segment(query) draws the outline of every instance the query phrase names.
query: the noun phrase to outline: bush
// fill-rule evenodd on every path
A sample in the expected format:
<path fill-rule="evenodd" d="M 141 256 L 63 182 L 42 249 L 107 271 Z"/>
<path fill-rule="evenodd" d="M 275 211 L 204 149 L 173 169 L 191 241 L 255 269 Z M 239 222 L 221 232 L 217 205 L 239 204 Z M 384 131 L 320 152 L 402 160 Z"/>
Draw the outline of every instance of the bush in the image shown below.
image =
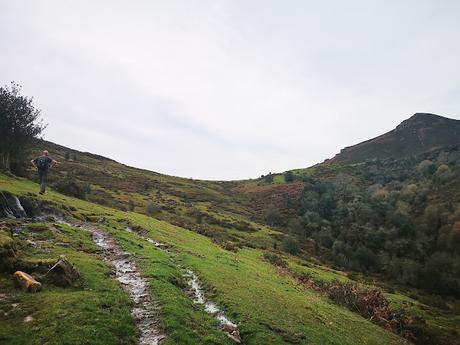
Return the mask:
<path fill-rule="evenodd" d="M 287 183 L 291 182 L 295 180 L 295 176 L 292 171 L 288 171 L 284 173 L 284 178 L 286 183 Z"/>
<path fill-rule="evenodd" d="M 131 200 L 128 201 L 128 205 L 127 209 L 130 211 L 133 211 L 135 207 L 135 203 Z"/>
<path fill-rule="evenodd" d="M 300 247 L 298 242 L 295 238 L 288 236 L 286 237 L 285 237 L 281 244 L 282 250 L 288 253 L 293 255 L 297 255 L 300 251 Z"/>
<path fill-rule="evenodd" d="M 263 258 L 267 261 L 274 265 L 279 267 L 286 268 L 288 265 L 286 261 L 278 255 L 274 253 L 266 252 L 263 254 Z"/>
<path fill-rule="evenodd" d="M 356 283 L 344 283 L 336 280 L 324 285 L 324 290 L 329 298 L 335 303 L 342 305 L 385 328 L 400 334 L 406 338 L 414 340 L 414 335 L 409 329 L 412 320 L 406 316 L 403 312 L 391 310 L 389 301 L 385 297 L 382 291 L 376 288 L 365 288 Z"/>
<path fill-rule="evenodd" d="M 72 179 L 65 179 L 67 180 L 60 181 L 55 184 L 54 183 L 54 188 L 59 192 L 63 194 L 81 199 L 85 200 L 86 198 L 86 192 L 87 190 L 86 185 L 79 184 L 76 180 Z"/>
<path fill-rule="evenodd" d="M 280 211 L 275 207 L 272 205 L 266 210 L 265 214 L 265 218 L 268 225 L 272 226 L 281 225 L 282 223 L 282 219 Z"/>
<path fill-rule="evenodd" d="M 269 174 L 263 177 L 264 181 L 267 183 L 272 183 L 274 178 L 272 174 L 270 172 Z"/>
<path fill-rule="evenodd" d="M 156 214 L 160 211 L 160 207 L 158 207 L 155 203 L 151 202 L 147 205 L 147 210 L 146 210 L 148 215 L 151 216 L 155 215 Z"/>

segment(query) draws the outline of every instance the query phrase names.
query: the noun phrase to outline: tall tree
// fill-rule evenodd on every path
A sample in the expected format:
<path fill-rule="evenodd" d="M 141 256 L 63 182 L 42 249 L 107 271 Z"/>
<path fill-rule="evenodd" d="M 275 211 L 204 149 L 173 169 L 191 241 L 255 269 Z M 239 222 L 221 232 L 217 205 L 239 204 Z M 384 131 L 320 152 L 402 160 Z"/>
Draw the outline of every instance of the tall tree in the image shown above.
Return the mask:
<path fill-rule="evenodd" d="M 1 168 L 8 170 L 11 168 L 11 163 L 20 159 L 25 149 L 30 142 L 41 134 L 46 127 L 40 118 L 41 111 L 34 106 L 33 99 L 21 94 L 21 86 L 12 81 L 10 86 L 6 85 L 0 88 L 0 160 Z"/>

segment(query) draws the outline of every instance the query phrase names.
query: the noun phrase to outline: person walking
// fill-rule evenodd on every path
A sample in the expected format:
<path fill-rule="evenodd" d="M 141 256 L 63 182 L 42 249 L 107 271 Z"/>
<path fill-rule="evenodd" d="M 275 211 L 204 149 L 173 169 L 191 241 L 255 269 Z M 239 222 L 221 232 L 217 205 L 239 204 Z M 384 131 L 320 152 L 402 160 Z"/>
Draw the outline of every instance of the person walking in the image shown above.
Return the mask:
<path fill-rule="evenodd" d="M 40 156 L 32 160 L 31 159 L 31 164 L 37 169 L 40 183 L 40 194 L 44 194 L 46 189 L 47 180 L 48 174 L 48 169 L 58 163 L 58 162 L 49 157 L 49 154 L 47 150 L 44 150 L 42 156 Z"/>

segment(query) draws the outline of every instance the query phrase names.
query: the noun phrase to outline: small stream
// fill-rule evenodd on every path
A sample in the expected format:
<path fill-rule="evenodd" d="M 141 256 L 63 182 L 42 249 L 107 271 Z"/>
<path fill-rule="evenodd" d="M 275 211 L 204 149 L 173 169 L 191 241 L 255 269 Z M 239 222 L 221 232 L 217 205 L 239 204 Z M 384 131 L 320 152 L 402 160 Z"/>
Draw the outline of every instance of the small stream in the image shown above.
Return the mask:
<path fill-rule="evenodd" d="M 63 224 L 73 227 L 78 227 L 90 232 L 94 243 L 105 252 L 105 258 L 115 269 L 115 277 L 122 285 L 124 289 L 130 296 L 134 303 L 131 312 L 139 333 L 138 345 L 160 345 L 166 335 L 160 331 L 158 319 L 155 314 L 155 305 L 150 296 L 148 282 L 141 274 L 135 263 L 135 260 L 131 254 L 122 250 L 116 243 L 113 237 L 108 233 L 91 224 L 77 221 L 68 221 L 57 215 L 48 215 L 55 219 L 57 223 Z M 220 323 L 221 328 L 227 336 L 237 343 L 241 343 L 241 339 L 237 324 L 228 319 L 220 308 L 214 302 L 207 300 L 199 278 L 193 271 L 187 269 L 183 276 L 186 280 L 195 303 L 203 305 L 206 312 L 216 318 Z M 0 193 L 0 209 L 4 216 L 14 218 L 26 217 L 27 215 L 18 198 Z M 159 250 L 168 251 L 168 245 L 158 242 L 127 227 L 126 231 L 133 233 L 151 244 Z M 36 218 L 42 220 L 49 216 L 43 215 Z"/>
<path fill-rule="evenodd" d="M 203 305 L 206 312 L 214 317 L 219 321 L 221 329 L 225 332 L 226 335 L 237 343 L 241 343 L 241 339 L 237 324 L 231 321 L 217 305 L 217 304 L 207 299 L 198 276 L 191 270 L 187 269 L 183 276 L 189 286 L 193 301 L 197 304 Z M 167 250 L 168 246 L 165 244 L 158 242 L 135 231 L 128 227 L 126 227 L 126 231 L 135 234 L 141 238 L 152 244 L 157 248 L 161 250 Z"/>
<path fill-rule="evenodd" d="M 215 317 L 220 323 L 221 329 L 233 340 L 238 343 L 241 343 L 241 339 L 237 324 L 231 321 L 218 306 L 213 301 L 207 300 L 201 283 L 197 275 L 192 271 L 188 269 L 183 276 L 186 280 L 188 284 L 193 295 L 193 299 L 196 304 L 204 305 L 204 308 L 207 313 Z"/>
<path fill-rule="evenodd" d="M 79 224 L 71 223 L 60 219 L 59 223 L 82 228 L 92 233 L 92 238 L 94 243 L 105 252 L 105 258 L 115 269 L 115 277 L 122 285 L 124 289 L 130 296 L 134 303 L 131 312 L 139 333 L 138 345 L 159 345 L 166 336 L 159 330 L 159 321 L 155 314 L 155 305 L 150 296 L 148 283 L 146 279 L 142 277 L 133 257 L 131 254 L 124 251 L 117 245 L 111 235 L 90 224 L 84 223 Z"/>

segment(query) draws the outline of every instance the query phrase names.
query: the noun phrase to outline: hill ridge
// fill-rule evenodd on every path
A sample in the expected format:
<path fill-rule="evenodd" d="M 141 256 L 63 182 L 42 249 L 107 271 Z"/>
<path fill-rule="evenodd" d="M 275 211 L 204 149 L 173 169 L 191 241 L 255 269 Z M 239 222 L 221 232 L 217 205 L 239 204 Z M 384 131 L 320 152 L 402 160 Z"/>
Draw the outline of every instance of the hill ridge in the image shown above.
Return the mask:
<path fill-rule="evenodd" d="M 340 152 L 331 159 L 325 161 L 328 163 L 356 163 L 368 160 L 376 159 L 399 158 L 406 156 L 415 155 L 441 147 L 448 146 L 452 146 L 460 143 L 460 120 L 453 119 L 430 113 L 416 113 L 409 118 L 403 121 L 392 130 L 383 134 L 354 145 L 343 148 Z"/>

